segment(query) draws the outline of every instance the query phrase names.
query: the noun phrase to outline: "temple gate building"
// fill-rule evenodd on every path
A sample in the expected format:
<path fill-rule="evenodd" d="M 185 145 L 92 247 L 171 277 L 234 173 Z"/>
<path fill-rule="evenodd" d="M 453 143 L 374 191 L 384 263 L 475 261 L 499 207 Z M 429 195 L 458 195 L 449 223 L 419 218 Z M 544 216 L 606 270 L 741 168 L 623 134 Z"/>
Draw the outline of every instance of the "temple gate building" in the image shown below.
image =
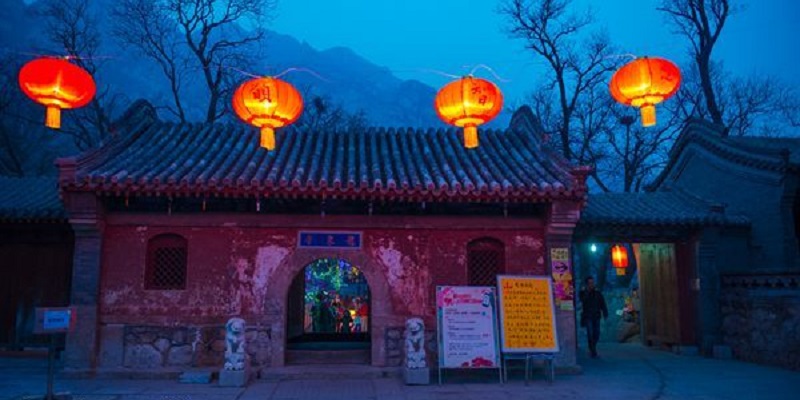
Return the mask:
<path fill-rule="evenodd" d="M 573 232 L 586 198 L 588 168 L 571 166 L 544 145 L 542 133 L 527 107 L 517 112 L 506 131 L 481 130 L 481 146 L 471 150 L 464 149 L 456 130 L 370 129 L 366 131 L 308 132 L 290 128 L 279 131 L 276 151 L 259 149 L 256 133 L 243 125 L 176 124 L 159 121 L 149 103 L 137 102 L 114 127 L 115 139 L 95 151 L 58 162 L 60 191 L 74 232 L 75 248 L 71 298 L 78 315 L 76 330 L 67 336 L 66 365 L 78 369 L 180 370 L 188 367 L 222 365 L 222 327 L 228 318 L 239 315 L 247 321 L 248 350 L 255 367 L 279 366 L 289 363 L 351 361 L 380 366 L 399 366 L 402 358 L 402 328 L 407 317 L 421 316 L 431 332 L 435 326 L 435 285 L 495 285 L 496 274 L 549 275 L 548 248 L 571 246 Z M 576 367 L 575 312 L 558 310 L 556 315 L 561 350 L 556 364 L 566 369 Z M 342 310 L 350 316 L 320 317 L 320 304 Z M 330 352 L 309 354 L 324 342 Z"/>

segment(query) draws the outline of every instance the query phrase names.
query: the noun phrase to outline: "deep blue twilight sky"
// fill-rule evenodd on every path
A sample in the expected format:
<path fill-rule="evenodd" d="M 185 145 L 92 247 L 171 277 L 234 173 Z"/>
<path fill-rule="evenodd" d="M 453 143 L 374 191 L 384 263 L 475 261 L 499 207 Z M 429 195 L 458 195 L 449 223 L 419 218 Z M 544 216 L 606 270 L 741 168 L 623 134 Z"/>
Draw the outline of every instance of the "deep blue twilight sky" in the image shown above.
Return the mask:
<path fill-rule="evenodd" d="M 271 29 L 293 36 L 320 50 L 340 46 L 348 47 L 372 62 L 386 67 L 403 79 L 417 79 L 438 88 L 449 78 L 418 71 L 422 69 L 436 69 L 459 75 L 468 72 L 463 65 L 488 64 L 502 77 L 512 81 L 507 83 L 498 82 L 506 95 L 507 105 L 513 105 L 531 91 L 543 65 L 525 49 L 522 42 L 508 38 L 504 30 L 504 17 L 495 12 L 500 1 L 478 0 L 281 0 Z M 714 54 L 715 59 L 723 60 L 727 69 L 736 74 L 762 73 L 774 75 L 800 86 L 800 74 L 796 71 L 800 62 L 800 0 L 744 0 L 745 9 L 730 18 Z M 575 7 L 579 10 L 591 5 L 596 17 L 596 28 L 605 28 L 621 53 L 663 56 L 684 64 L 688 44 L 683 38 L 673 34 L 663 15 L 655 10 L 662 0 L 576 0 Z M 488 76 L 484 70 L 478 76 Z"/>

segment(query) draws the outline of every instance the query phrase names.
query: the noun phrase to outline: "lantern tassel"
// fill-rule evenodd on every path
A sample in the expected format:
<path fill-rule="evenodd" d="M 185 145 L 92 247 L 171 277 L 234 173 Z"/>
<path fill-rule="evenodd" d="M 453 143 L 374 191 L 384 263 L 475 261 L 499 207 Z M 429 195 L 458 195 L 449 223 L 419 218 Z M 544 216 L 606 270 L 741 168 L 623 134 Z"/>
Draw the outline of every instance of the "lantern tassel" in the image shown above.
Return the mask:
<path fill-rule="evenodd" d="M 260 146 L 268 150 L 275 150 L 275 140 L 274 129 L 269 126 L 262 126 L 261 129 L 260 142 Z"/>
<path fill-rule="evenodd" d="M 46 108 L 46 114 L 45 125 L 50 128 L 55 129 L 60 129 L 61 125 L 61 112 L 60 114 L 61 109 L 57 106 L 53 105 L 48 105 Z"/>
<path fill-rule="evenodd" d="M 478 136 L 477 127 L 471 125 L 469 126 L 465 126 L 463 136 L 464 134 L 464 144 L 465 148 L 477 148 L 479 144 L 479 140 Z"/>
<path fill-rule="evenodd" d="M 656 125 L 656 109 L 654 105 L 650 104 L 646 104 L 640 108 L 642 125 L 644 127 L 648 127 Z"/>

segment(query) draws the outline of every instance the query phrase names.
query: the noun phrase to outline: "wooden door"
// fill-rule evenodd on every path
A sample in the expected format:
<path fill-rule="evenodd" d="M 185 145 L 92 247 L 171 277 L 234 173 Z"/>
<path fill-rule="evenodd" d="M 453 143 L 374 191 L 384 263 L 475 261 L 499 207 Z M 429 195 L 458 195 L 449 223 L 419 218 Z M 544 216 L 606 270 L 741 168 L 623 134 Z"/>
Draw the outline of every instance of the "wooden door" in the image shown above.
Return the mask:
<path fill-rule="evenodd" d="M 675 251 L 673 244 L 639 244 L 635 249 L 639 267 L 639 276 L 644 338 L 648 343 L 673 345 L 680 343 L 680 320 L 679 297 Z"/>

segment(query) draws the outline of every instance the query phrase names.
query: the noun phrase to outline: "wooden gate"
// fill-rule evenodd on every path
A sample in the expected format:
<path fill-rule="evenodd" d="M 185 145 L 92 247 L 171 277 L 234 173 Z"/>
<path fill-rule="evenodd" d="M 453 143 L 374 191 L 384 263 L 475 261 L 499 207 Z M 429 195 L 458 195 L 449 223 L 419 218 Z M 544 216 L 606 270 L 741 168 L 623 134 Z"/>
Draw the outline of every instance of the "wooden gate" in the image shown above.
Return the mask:
<path fill-rule="evenodd" d="M 638 261 L 644 337 L 649 344 L 680 344 L 680 318 L 679 295 L 675 249 L 673 244 L 638 244 L 633 247 Z"/>
<path fill-rule="evenodd" d="M 47 345 L 47 336 L 33 334 L 36 307 L 69 306 L 72 266 L 73 240 L 66 224 L 62 225 L 53 224 L 42 227 L 32 224 L 28 226 L 20 225 L 19 229 L 0 228 L 0 347 L 12 350 L 20 350 L 26 347 L 43 347 Z"/>

